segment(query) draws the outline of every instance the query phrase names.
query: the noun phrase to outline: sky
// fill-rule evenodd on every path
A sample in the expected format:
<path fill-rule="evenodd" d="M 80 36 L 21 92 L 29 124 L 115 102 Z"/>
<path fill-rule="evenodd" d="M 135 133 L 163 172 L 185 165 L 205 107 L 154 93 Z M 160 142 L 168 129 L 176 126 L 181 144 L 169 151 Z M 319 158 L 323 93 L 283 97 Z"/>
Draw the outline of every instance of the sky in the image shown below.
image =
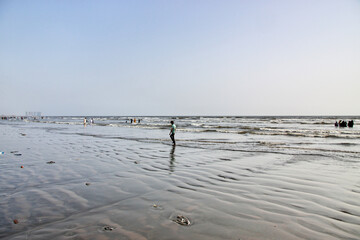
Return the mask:
<path fill-rule="evenodd" d="M 356 0 L 225 0 L 138 0 L 134 1 L 118 0 L 0 0 L 0 114 L 24 115 L 26 111 L 40 112 L 44 115 L 90 116 L 118 115 L 122 116 L 189 115 L 360 115 L 360 1 Z"/>

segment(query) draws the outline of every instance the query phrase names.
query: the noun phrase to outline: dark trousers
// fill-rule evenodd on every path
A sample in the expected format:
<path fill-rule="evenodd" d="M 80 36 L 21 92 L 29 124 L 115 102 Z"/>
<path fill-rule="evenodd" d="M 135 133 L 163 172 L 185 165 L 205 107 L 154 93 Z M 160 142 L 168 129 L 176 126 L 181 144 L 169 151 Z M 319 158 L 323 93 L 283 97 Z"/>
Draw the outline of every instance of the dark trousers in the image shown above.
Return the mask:
<path fill-rule="evenodd" d="M 169 135 L 171 136 L 170 137 L 174 145 L 176 144 L 175 141 L 175 134 L 173 133 Z"/>

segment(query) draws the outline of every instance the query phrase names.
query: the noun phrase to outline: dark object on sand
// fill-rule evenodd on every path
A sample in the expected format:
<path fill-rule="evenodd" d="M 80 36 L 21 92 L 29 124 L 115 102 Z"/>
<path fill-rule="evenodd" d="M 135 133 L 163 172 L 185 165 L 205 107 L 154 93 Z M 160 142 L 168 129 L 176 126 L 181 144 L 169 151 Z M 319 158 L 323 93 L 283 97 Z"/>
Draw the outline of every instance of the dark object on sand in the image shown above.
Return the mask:
<path fill-rule="evenodd" d="M 18 224 L 19 223 L 17 219 L 14 219 L 13 222 L 14 224 Z"/>
<path fill-rule="evenodd" d="M 27 135 L 23 133 L 19 133 L 23 136 L 25 136 Z"/>
<path fill-rule="evenodd" d="M 106 226 L 104 228 L 103 226 L 103 231 L 111 231 L 115 229 L 114 227 Z"/>
<path fill-rule="evenodd" d="M 190 220 L 186 217 L 181 215 L 178 215 L 176 219 L 175 221 L 174 219 L 175 222 L 181 225 L 187 226 L 191 224 Z"/>
<path fill-rule="evenodd" d="M 87 186 L 91 185 L 91 183 L 88 183 L 88 182 L 84 184 Z"/>
<path fill-rule="evenodd" d="M 348 122 L 348 127 L 353 127 L 354 125 L 354 121 L 352 120 Z"/>
<path fill-rule="evenodd" d="M 51 161 L 47 162 L 47 164 L 54 164 L 56 162 L 54 161 Z"/>
<path fill-rule="evenodd" d="M 23 154 L 18 153 L 13 154 L 16 156 L 21 156 Z"/>
<path fill-rule="evenodd" d="M 21 168 L 24 168 L 24 166 L 21 166 Z"/>

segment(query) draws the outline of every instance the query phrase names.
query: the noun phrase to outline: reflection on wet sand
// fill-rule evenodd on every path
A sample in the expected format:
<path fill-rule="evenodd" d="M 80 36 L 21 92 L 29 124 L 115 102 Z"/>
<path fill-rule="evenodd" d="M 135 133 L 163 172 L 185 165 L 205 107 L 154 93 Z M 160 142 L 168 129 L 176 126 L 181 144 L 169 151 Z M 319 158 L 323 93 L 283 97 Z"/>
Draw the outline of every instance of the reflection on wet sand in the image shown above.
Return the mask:
<path fill-rule="evenodd" d="M 174 172 L 175 162 L 175 153 L 174 155 L 175 151 L 175 147 L 177 146 L 173 145 L 172 144 L 172 148 L 170 152 L 170 163 L 169 167 L 170 173 Z"/>

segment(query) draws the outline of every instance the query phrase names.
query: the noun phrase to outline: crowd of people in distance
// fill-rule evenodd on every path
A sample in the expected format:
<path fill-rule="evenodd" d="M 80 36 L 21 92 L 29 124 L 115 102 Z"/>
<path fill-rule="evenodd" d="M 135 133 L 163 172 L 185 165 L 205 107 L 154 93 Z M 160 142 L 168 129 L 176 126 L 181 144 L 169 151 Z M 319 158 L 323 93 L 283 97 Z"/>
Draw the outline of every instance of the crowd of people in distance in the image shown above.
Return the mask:
<path fill-rule="evenodd" d="M 130 123 L 136 123 L 140 124 L 141 120 L 142 119 L 138 119 L 134 118 L 135 119 L 130 119 L 130 121 L 129 119 Z M 126 119 L 126 123 L 128 123 L 128 120 L 127 121 Z"/>
<path fill-rule="evenodd" d="M 44 117 L 43 116 L 39 117 L 31 116 L 1 116 L 0 119 L 3 120 L 20 120 L 29 119 L 33 120 L 44 119 Z"/>
<path fill-rule="evenodd" d="M 94 124 L 94 122 L 93 118 L 90 118 L 90 122 L 85 116 L 84 120 L 83 124 L 84 123 L 85 126 L 87 123 Z"/>
<path fill-rule="evenodd" d="M 89 118 L 84 117 L 83 122 L 84 125 L 91 124 L 91 125 L 94 124 L 94 120 L 93 118 L 87 119 Z M 142 119 L 138 119 L 134 118 L 135 119 L 130 119 L 126 120 L 126 123 L 128 123 L 128 120 L 132 125 L 132 123 L 136 123 L 140 124 L 141 120 Z"/>
<path fill-rule="evenodd" d="M 335 125 L 335 127 L 353 127 L 354 125 L 354 121 L 352 120 L 348 121 L 348 122 L 341 120 L 340 119 L 338 123 L 336 120 Z"/>

